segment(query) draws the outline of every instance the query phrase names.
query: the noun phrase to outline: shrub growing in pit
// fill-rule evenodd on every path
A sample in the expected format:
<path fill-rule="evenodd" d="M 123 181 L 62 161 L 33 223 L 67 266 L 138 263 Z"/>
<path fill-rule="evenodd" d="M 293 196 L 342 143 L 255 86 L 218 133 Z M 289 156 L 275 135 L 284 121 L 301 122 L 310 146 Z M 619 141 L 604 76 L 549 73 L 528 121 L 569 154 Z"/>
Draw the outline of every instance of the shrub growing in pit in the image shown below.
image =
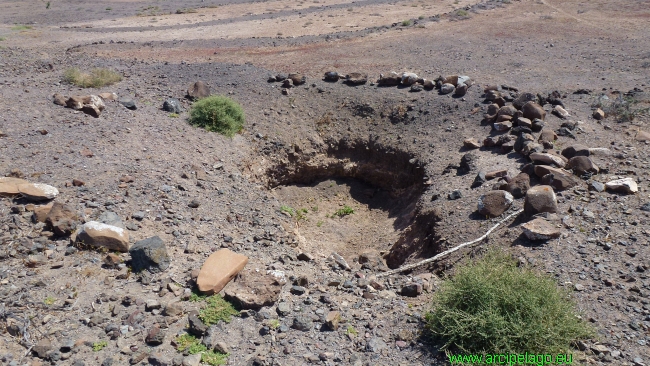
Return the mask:
<path fill-rule="evenodd" d="M 237 133 L 242 130 L 245 120 L 244 112 L 241 106 L 235 101 L 227 97 L 218 95 L 214 95 L 199 100 L 191 107 L 189 122 L 194 125 L 205 128 L 206 130 L 220 133 L 229 137 L 233 136 Z"/>

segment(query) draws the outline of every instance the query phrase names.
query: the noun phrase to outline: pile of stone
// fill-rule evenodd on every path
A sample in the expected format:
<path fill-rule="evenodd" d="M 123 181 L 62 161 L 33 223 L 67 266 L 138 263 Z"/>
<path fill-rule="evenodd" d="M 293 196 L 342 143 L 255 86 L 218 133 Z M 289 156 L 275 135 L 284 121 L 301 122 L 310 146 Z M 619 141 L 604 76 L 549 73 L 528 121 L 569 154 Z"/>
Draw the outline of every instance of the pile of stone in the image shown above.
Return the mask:
<path fill-rule="evenodd" d="M 74 96 L 66 97 L 58 93 L 53 95 L 53 103 L 65 107 L 83 112 L 93 117 L 98 118 L 105 109 L 106 105 L 105 102 L 112 101 L 117 101 L 127 109 L 136 110 L 137 108 L 135 102 L 130 98 L 123 98 L 119 99 L 115 93 L 101 93 L 97 95 Z"/>
<path fill-rule="evenodd" d="M 274 76 L 269 76 L 267 80 L 269 83 L 278 82 L 282 82 L 282 88 L 281 90 L 284 95 L 288 95 L 290 90 L 293 86 L 297 86 L 305 84 L 307 79 L 303 74 L 299 73 L 294 73 L 286 74 L 280 73 Z"/>
<path fill-rule="evenodd" d="M 599 155 L 612 155 L 611 150 L 604 148 L 591 148 L 578 144 L 574 144 L 565 148 L 559 154 L 553 150 L 558 134 L 545 125 L 546 112 L 542 106 L 547 103 L 552 104 L 552 113 L 563 120 L 569 116 L 558 92 L 554 92 L 545 97 L 531 93 L 519 93 L 513 88 L 499 88 L 495 86 L 489 86 L 484 89 L 486 102 L 490 102 L 483 120 L 491 124 L 498 135 L 488 137 L 483 140 L 483 146 L 487 148 L 498 147 L 501 153 L 517 152 L 527 156 L 530 161 L 514 176 L 509 176 L 507 170 L 489 172 L 479 171 L 471 187 L 476 188 L 489 180 L 497 178 L 502 181 L 493 186 L 493 190 L 481 196 L 477 206 L 478 213 L 487 217 L 498 217 L 508 210 L 516 199 L 524 198 L 524 214 L 531 220 L 522 225 L 524 235 L 531 240 L 546 240 L 559 237 L 560 233 L 557 225 L 552 222 L 557 219 L 557 199 L 555 193 L 569 189 L 586 185 L 585 180 L 589 180 L 589 190 L 601 192 L 607 190 L 624 194 L 634 194 L 639 190 L 636 181 L 629 177 L 619 177 L 603 184 L 594 178 L 600 173 L 600 169 L 592 157 Z M 463 144 L 468 149 L 479 149 L 480 145 L 475 139 L 466 139 Z M 539 184 L 531 187 L 531 181 Z"/>

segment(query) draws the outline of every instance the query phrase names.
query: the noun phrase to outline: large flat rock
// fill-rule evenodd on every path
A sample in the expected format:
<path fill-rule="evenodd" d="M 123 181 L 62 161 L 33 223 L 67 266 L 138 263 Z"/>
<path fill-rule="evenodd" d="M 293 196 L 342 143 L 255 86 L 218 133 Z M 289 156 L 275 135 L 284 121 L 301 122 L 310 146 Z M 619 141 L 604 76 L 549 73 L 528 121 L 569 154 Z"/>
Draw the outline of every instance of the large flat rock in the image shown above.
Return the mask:
<path fill-rule="evenodd" d="M 199 289 L 202 293 L 211 294 L 219 293 L 223 288 L 227 284 L 244 268 L 248 261 L 248 257 L 231 251 L 227 249 L 222 249 L 210 255 L 201 268 L 197 280 L 197 284 Z"/>

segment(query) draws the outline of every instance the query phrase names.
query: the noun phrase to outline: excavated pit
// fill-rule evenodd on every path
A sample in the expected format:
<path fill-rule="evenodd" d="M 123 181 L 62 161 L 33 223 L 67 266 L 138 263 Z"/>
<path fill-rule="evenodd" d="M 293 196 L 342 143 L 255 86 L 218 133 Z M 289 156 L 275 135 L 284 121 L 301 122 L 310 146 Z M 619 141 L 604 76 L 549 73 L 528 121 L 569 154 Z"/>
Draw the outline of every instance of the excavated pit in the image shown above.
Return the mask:
<path fill-rule="evenodd" d="M 329 143 L 325 149 L 307 151 L 292 147 L 285 159 L 277 160 L 266 171 L 267 186 L 278 199 L 287 213 L 292 215 L 293 229 L 302 239 L 303 250 L 323 255 L 336 251 L 349 260 L 356 260 L 359 254 L 369 250 L 384 254 L 390 268 L 398 267 L 411 255 L 422 252 L 421 248 L 409 248 L 411 242 L 420 247 L 429 238 L 432 225 L 430 216 L 422 217 L 420 199 L 426 187 L 427 179 L 424 165 L 412 154 L 389 146 L 385 146 L 369 141 L 356 140 L 352 141 L 343 140 L 335 143 Z M 335 214 L 348 207 L 352 208 L 354 213 L 341 216 Z"/>

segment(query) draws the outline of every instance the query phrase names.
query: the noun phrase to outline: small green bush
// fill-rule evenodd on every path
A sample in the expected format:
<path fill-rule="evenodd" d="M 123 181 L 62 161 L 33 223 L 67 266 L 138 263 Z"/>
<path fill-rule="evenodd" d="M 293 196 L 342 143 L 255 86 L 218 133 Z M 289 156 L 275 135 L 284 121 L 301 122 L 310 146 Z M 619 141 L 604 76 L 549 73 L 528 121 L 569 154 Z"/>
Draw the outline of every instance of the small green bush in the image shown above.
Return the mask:
<path fill-rule="evenodd" d="M 63 80 L 70 84 L 80 87 L 87 88 L 91 87 L 98 88 L 114 84 L 122 80 L 122 76 L 116 72 L 103 68 L 99 68 L 93 69 L 90 73 L 84 72 L 76 68 L 70 68 L 65 71 Z"/>
<path fill-rule="evenodd" d="M 529 269 L 519 268 L 511 257 L 502 252 L 492 251 L 472 263 L 460 266 L 453 277 L 444 281 L 439 291 L 434 294 L 432 311 L 426 315 L 427 327 L 443 349 L 475 354 L 516 353 L 553 353 L 568 352 L 572 342 L 581 339 L 588 339 L 595 334 L 592 328 L 579 318 L 573 301 L 568 290 L 560 289 L 553 278 L 539 274 Z"/>
<path fill-rule="evenodd" d="M 245 121 L 245 117 L 243 109 L 238 103 L 227 97 L 218 95 L 214 95 L 199 100 L 191 107 L 189 122 L 194 125 L 205 128 L 206 130 L 220 133 L 229 137 L 231 137 L 242 130 Z"/>
<path fill-rule="evenodd" d="M 107 341 L 97 341 L 99 342 L 94 342 L 92 346 L 94 352 L 98 352 L 100 351 L 108 345 Z"/>
<path fill-rule="evenodd" d="M 341 217 L 349 215 L 354 213 L 354 210 L 350 207 L 346 205 L 341 209 L 337 210 L 333 215 L 335 215 Z"/>
<path fill-rule="evenodd" d="M 226 365 L 227 361 L 228 354 L 224 354 L 211 350 L 206 352 L 202 353 L 201 362 L 202 362 L 212 366 Z"/>
<path fill-rule="evenodd" d="M 207 351 L 207 347 L 201 343 L 201 340 L 189 334 L 185 333 L 175 338 L 174 342 L 176 346 L 177 351 L 182 352 L 186 351 L 190 354 L 194 354 Z"/>
<path fill-rule="evenodd" d="M 25 31 L 33 29 L 33 27 L 28 25 L 16 25 L 12 27 L 11 26 L 11 30 L 16 31 Z"/>
<path fill-rule="evenodd" d="M 222 321 L 229 323 L 233 315 L 238 315 L 239 313 L 233 306 L 232 304 L 224 299 L 219 295 L 214 295 L 206 298 L 206 305 L 203 309 L 199 311 L 199 318 L 208 326 Z"/>
<path fill-rule="evenodd" d="M 412 24 L 411 21 L 412 20 L 406 20 L 402 21 L 401 25 L 405 27 L 410 26 Z"/>

